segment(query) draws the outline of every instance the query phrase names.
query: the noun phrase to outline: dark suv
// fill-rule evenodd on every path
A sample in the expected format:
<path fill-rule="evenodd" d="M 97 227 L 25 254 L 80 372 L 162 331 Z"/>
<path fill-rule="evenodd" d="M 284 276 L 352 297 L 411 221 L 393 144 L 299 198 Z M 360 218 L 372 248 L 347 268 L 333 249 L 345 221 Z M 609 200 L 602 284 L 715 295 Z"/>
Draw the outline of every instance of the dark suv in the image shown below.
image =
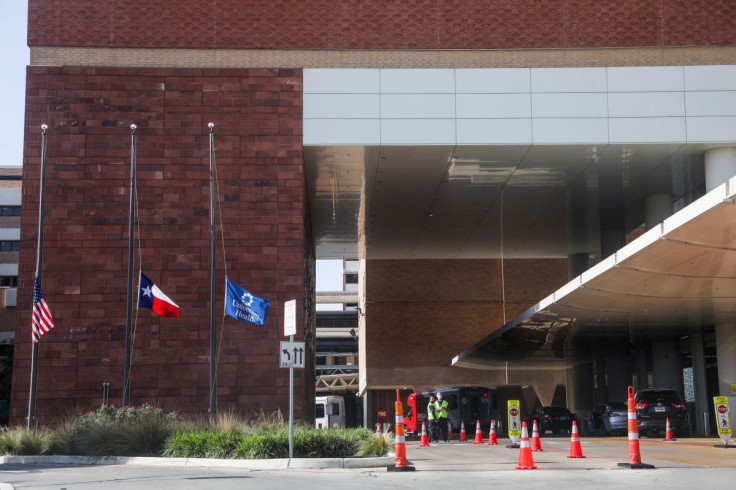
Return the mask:
<path fill-rule="evenodd" d="M 566 434 L 570 433 L 574 416 L 567 408 L 554 406 L 543 406 L 538 408 L 526 419 L 530 438 L 533 425 L 533 420 L 537 421 L 540 435 L 542 435 L 548 430 L 552 431 L 555 435 L 562 433 Z"/>
<path fill-rule="evenodd" d="M 686 406 L 676 391 L 669 389 L 645 389 L 635 392 L 635 405 L 639 435 L 654 435 L 665 432 L 666 426 L 666 419 L 669 418 L 672 431 L 674 436 L 690 436 L 690 431 Z"/>

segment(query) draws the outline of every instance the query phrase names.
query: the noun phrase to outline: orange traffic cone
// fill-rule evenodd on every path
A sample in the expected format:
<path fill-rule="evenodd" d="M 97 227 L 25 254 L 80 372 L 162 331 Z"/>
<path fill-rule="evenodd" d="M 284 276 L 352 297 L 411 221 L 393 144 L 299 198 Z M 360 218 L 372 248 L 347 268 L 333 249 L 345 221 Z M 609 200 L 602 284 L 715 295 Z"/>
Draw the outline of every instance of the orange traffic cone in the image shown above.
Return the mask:
<path fill-rule="evenodd" d="M 566 457 L 571 458 L 584 458 L 586 457 L 582 454 L 582 450 L 578 432 L 577 425 L 576 421 L 573 421 L 571 436 L 570 454 Z"/>
<path fill-rule="evenodd" d="M 531 450 L 536 452 L 543 451 L 541 445 L 541 441 L 539 436 L 538 425 L 537 421 L 535 419 L 533 422 L 533 426 L 531 444 Z"/>
<path fill-rule="evenodd" d="M 639 435 L 638 431 L 633 386 L 628 386 L 628 399 L 627 403 L 628 407 L 628 434 L 629 456 L 629 463 L 618 463 L 618 467 L 623 467 L 631 469 L 650 469 L 655 467 L 653 465 L 641 463 L 641 459 L 639 443 Z"/>
<path fill-rule="evenodd" d="M 534 465 L 528 434 L 526 422 L 522 422 L 521 441 L 520 445 L 519 462 L 515 469 L 537 469 L 537 466 Z"/>
<path fill-rule="evenodd" d="M 377 423 L 376 426 L 376 428 L 375 435 L 380 437 L 382 436 L 381 423 Z"/>
<path fill-rule="evenodd" d="M 666 421 L 666 432 L 664 441 L 668 442 L 672 442 L 677 440 L 674 438 L 673 437 L 669 418 L 667 418 Z"/>
<path fill-rule="evenodd" d="M 477 422 L 475 434 L 474 444 L 483 444 L 483 439 L 479 420 L 477 420 Z"/>
<path fill-rule="evenodd" d="M 498 445 L 497 434 L 496 436 L 495 425 L 495 420 L 491 421 L 489 437 L 488 441 L 488 445 Z"/>
<path fill-rule="evenodd" d="M 452 428 L 452 426 L 449 420 L 447 422 L 447 427 L 448 441 L 451 441 L 453 437 Z"/>
<path fill-rule="evenodd" d="M 422 424 L 422 428 L 420 442 L 419 447 L 428 447 L 430 446 L 427 433 L 426 426 L 426 424 L 423 420 Z"/>
<path fill-rule="evenodd" d="M 388 466 L 386 471 L 395 471 L 399 472 L 408 471 L 414 471 L 416 467 L 407 465 L 404 425 L 403 418 L 403 408 L 399 393 L 399 389 L 396 389 L 395 416 L 395 462 L 394 466 Z"/>
<path fill-rule="evenodd" d="M 465 430 L 464 421 L 461 420 L 461 425 L 460 429 L 459 442 L 467 442 L 467 438 Z"/>

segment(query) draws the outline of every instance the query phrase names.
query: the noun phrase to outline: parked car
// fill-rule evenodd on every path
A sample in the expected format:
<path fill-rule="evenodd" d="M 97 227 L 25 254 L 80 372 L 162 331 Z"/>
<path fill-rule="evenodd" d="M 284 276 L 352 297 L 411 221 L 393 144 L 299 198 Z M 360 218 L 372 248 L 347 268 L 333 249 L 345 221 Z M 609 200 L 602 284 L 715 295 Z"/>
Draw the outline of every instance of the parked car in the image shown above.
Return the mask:
<path fill-rule="evenodd" d="M 625 402 L 606 402 L 599 405 L 584 418 L 586 432 L 592 435 L 603 435 L 607 436 L 616 433 L 627 434 L 628 426 L 628 408 Z"/>
<path fill-rule="evenodd" d="M 664 434 L 666 427 L 666 418 L 670 419 L 671 428 L 674 436 L 690 436 L 690 431 L 686 406 L 676 391 L 671 389 L 644 389 L 636 392 L 634 399 L 639 434 L 649 436 L 653 435 Z"/>
<path fill-rule="evenodd" d="M 543 406 L 537 408 L 526 420 L 530 437 L 533 425 L 533 421 L 536 420 L 538 424 L 539 435 L 543 435 L 546 431 L 550 431 L 556 434 L 568 434 L 571 432 L 572 422 L 576 418 L 567 408 L 554 406 Z"/>

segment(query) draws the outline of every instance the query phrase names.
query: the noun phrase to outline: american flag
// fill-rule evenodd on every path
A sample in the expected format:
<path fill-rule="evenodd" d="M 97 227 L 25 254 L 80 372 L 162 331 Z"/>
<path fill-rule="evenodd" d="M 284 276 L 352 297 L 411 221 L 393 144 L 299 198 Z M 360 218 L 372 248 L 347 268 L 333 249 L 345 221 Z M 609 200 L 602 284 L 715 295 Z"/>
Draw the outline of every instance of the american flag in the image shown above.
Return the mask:
<path fill-rule="evenodd" d="M 42 335 L 52 329 L 55 325 L 47 304 L 44 299 L 37 276 L 34 276 L 34 294 L 33 301 L 32 324 L 32 343 L 37 343 Z"/>

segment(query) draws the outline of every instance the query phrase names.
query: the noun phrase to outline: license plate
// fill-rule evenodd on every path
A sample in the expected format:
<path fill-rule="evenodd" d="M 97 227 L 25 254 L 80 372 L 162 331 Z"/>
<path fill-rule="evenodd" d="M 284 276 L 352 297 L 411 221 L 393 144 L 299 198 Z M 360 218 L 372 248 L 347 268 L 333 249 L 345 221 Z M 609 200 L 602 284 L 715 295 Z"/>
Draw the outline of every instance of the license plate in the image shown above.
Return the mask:
<path fill-rule="evenodd" d="M 654 407 L 655 412 L 665 412 L 665 407 Z"/>
<path fill-rule="evenodd" d="M 565 416 L 561 416 L 559 419 L 562 421 L 566 421 L 569 420 L 569 417 Z"/>

